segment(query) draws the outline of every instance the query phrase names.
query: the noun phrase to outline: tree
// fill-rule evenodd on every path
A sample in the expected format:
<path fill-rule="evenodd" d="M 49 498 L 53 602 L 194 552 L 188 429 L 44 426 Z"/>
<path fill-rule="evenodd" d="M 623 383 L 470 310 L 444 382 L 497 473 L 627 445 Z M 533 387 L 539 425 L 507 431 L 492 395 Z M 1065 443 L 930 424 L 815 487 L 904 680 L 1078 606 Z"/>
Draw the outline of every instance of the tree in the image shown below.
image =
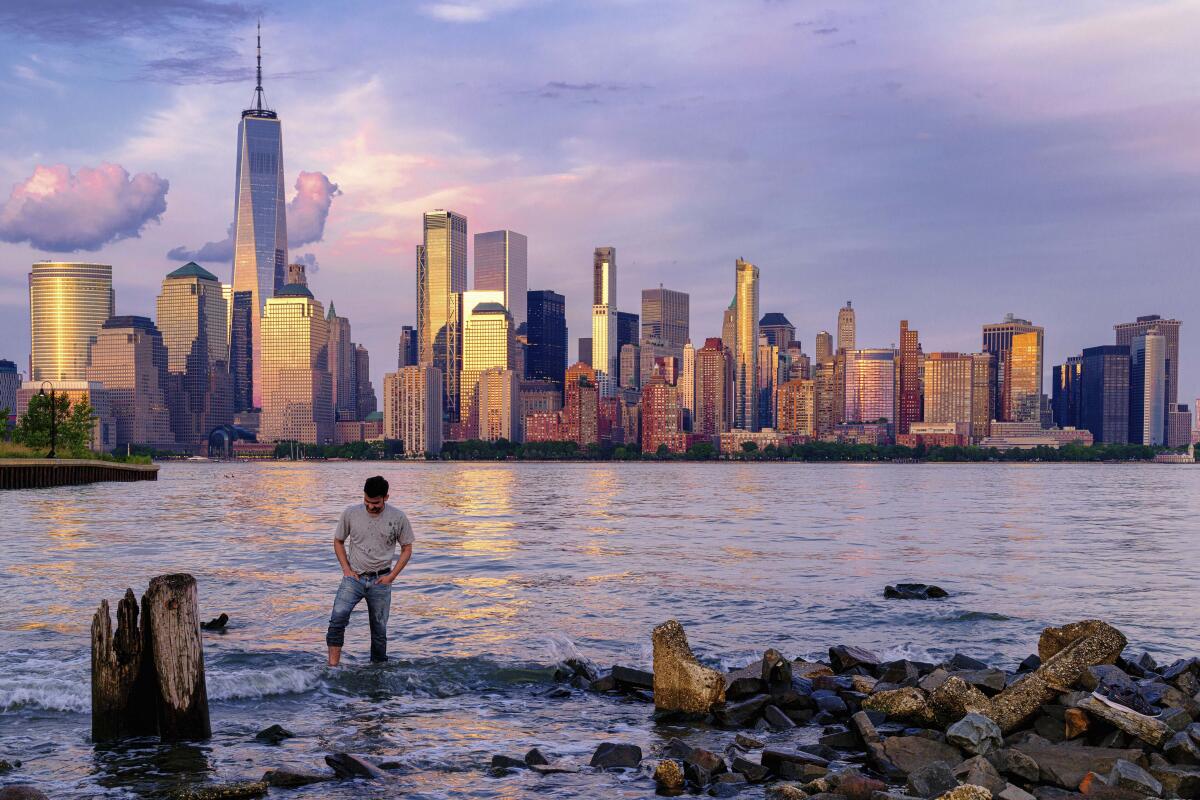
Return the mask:
<path fill-rule="evenodd" d="M 56 424 L 55 447 L 57 453 L 75 457 L 84 457 L 89 453 L 96 417 L 94 410 L 85 399 L 73 404 L 65 393 L 54 393 L 53 416 Z M 49 450 L 51 445 L 51 396 L 39 394 L 31 396 L 26 413 L 21 419 L 13 435 L 14 440 L 34 450 Z"/>

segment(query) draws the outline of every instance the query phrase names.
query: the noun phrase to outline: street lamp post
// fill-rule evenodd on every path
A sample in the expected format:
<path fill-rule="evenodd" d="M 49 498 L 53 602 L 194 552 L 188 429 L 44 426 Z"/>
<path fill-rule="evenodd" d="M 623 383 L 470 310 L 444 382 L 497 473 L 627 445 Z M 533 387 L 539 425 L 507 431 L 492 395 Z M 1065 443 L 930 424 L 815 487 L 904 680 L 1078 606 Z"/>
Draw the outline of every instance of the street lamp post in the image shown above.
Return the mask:
<path fill-rule="evenodd" d="M 46 393 L 45 389 L 48 384 L 50 387 L 49 400 L 50 398 L 50 450 L 46 458 L 52 459 L 56 458 L 56 421 L 57 415 L 56 400 L 56 396 L 53 384 L 49 381 L 43 381 L 39 393 L 40 396 L 45 397 Z"/>

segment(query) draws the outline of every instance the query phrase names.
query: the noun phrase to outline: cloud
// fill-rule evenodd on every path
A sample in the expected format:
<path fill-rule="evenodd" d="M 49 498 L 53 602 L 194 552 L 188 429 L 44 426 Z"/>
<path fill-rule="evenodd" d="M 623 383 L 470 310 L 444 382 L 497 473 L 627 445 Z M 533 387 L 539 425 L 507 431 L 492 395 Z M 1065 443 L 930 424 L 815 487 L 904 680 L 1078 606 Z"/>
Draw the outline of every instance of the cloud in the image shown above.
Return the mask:
<path fill-rule="evenodd" d="M 304 264 L 308 275 L 317 274 L 320 270 L 318 261 L 316 257 L 313 253 L 305 253 L 301 255 L 292 257 L 292 262 L 297 263 Z"/>
<path fill-rule="evenodd" d="M 37 166 L 29 179 L 14 185 L 8 199 L 0 209 L 0 240 L 12 243 L 27 242 L 35 248 L 53 252 L 94 251 L 111 242 L 140 236 L 141 229 L 150 221 L 159 221 L 166 208 L 166 196 L 170 183 L 153 173 L 142 173 L 132 176 L 120 165 L 104 163 L 96 168 L 81 167 L 74 175 L 66 165 Z"/>
<path fill-rule="evenodd" d="M 302 172 L 298 175 L 295 185 L 297 193 L 287 207 L 288 247 L 295 248 L 321 241 L 323 237 L 325 225 L 333 198 L 342 194 L 337 184 L 332 183 L 323 172 Z M 173 261 L 228 262 L 232 260 L 234 249 L 234 226 L 231 221 L 225 239 L 218 241 L 210 241 L 195 250 L 180 246 L 171 249 L 167 254 L 167 258 Z M 315 258 L 312 254 L 306 254 L 298 259 L 312 258 L 312 272 L 317 270 Z"/>
<path fill-rule="evenodd" d="M 199 30 L 227 29 L 254 17 L 254 10 L 240 3 L 218 2 L 214 0 L 101 0 L 97 2 L 79 3 L 68 0 L 5 0 L 0 9 L 0 28 L 43 40 L 72 43 L 79 42 L 92 42 L 100 38 L 121 38 L 132 36 L 153 38 L 168 34 L 188 34 Z"/>
<path fill-rule="evenodd" d="M 532 0 L 442 0 L 444 1 L 425 4 L 419 9 L 426 15 L 445 22 L 462 23 L 474 23 L 485 22 L 500 14 L 510 12 L 532 4 Z"/>

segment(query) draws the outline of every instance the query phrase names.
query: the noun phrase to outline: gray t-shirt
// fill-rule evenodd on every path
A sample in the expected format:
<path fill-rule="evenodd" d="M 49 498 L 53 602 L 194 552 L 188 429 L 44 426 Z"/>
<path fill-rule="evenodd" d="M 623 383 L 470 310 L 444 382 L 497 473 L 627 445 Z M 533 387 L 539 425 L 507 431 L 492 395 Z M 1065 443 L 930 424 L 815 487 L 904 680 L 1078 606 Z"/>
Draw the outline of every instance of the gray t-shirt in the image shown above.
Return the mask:
<path fill-rule="evenodd" d="M 351 569 L 358 573 L 390 569 L 397 544 L 406 545 L 415 542 L 411 526 L 405 514 L 391 505 L 386 505 L 378 515 L 370 514 L 362 502 L 345 509 L 335 530 L 335 539 L 345 542 Z"/>

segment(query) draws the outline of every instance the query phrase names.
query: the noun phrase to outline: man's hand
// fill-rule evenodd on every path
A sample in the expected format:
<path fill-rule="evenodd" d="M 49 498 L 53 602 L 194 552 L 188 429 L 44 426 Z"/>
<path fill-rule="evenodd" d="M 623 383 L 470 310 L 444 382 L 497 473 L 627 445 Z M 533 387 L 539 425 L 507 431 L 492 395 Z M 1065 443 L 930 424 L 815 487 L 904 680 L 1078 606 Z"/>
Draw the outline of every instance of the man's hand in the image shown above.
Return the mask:
<path fill-rule="evenodd" d="M 360 576 L 348 567 L 344 567 L 343 572 L 344 576 L 356 579 Z"/>
<path fill-rule="evenodd" d="M 390 573 L 378 579 L 378 583 L 384 585 L 391 585 L 395 580 L 398 576 L 398 573 Z"/>

